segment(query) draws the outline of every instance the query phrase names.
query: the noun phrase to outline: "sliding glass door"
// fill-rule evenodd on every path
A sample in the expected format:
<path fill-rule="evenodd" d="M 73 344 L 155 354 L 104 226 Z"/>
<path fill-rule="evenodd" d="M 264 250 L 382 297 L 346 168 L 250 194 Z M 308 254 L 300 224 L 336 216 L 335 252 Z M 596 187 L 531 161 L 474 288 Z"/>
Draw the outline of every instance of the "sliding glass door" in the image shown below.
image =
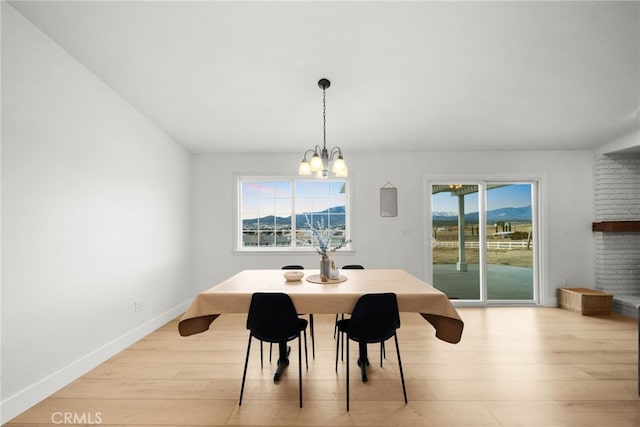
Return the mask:
<path fill-rule="evenodd" d="M 479 211 L 478 185 L 472 184 L 444 184 L 432 186 L 432 243 L 433 285 L 448 295 L 451 299 L 474 300 L 481 300 L 479 228 L 477 215 Z"/>
<path fill-rule="evenodd" d="M 533 237 L 532 205 L 533 195 L 532 184 L 517 184 L 488 184 L 486 194 L 486 215 L 487 237 L 485 244 L 487 257 L 486 274 L 487 280 L 487 299 L 499 301 L 532 301 L 534 297 L 534 254 L 532 242 Z"/>
<path fill-rule="evenodd" d="M 531 303 L 537 300 L 536 271 L 536 222 L 535 213 L 537 186 L 535 182 L 484 182 L 431 184 L 431 266 L 433 286 L 447 294 L 451 299 L 481 303 Z"/>

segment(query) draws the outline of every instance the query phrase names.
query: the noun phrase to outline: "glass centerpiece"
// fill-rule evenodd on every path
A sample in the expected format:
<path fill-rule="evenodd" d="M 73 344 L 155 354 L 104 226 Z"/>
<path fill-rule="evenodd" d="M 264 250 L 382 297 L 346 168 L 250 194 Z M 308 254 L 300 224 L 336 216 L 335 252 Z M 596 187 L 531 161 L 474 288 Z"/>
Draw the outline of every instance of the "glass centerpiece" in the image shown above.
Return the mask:
<path fill-rule="evenodd" d="M 337 242 L 336 246 L 331 246 L 336 229 L 325 226 L 323 217 L 314 226 L 307 215 L 306 217 L 306 226 L 309 232 L 312 236 L 312 243 L 316 244 L 315 248 L 317 253 L 321 255 L 320 266 L 320 273 L 321 279 L 324 283 L 329 280 L 331 268 L 331 261 L 328 255 L 328 252 L 333 252 L 340 249 L 352 241 L 350 240 L 343 239 Z"/>

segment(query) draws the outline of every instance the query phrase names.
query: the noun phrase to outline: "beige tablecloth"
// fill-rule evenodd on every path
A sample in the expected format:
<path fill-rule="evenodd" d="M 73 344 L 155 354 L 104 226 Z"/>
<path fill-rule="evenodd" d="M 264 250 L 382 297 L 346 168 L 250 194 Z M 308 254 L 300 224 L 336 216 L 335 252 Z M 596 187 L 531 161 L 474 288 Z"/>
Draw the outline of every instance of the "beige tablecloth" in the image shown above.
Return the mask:
<path fill-rule="evenodd" d="M 420 313 L 436 330 L 436 337 L 449 343 L 458 343 L 461 339 L 464 323 L 446 295 L 419 279 L 402 270 L 368 270 L 342 270 L 341 274 L 348 278 L 345 282 L 334 284 L 325 284 L 311 283 L 303 279 L 297 282 L 287 282 L 284 278 L 282 270 L 245 270 L 197 295 L 179 323 L 179 331 L 182 336 L 188 336 L 206 331 L 218 316 L 225 313 L 248 313 L 251 297 L 254 292 L 284 292 L 290 296 L 298 312 L 324 314 L 349 313 L 360 296 L 366 293 L 396 292 L 400 312 Z M 313 270 L 305 270 L 305 275 L 318 274 Z"/>

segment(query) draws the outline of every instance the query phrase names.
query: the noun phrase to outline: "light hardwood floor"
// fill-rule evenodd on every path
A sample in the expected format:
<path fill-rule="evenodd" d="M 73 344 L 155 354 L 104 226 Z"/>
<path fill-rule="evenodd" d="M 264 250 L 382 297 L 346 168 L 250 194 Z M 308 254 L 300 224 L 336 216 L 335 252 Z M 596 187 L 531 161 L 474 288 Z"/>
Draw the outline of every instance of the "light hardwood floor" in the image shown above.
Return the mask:
<path fill-rule="evenodd" d="M 272 382 L 273 363 L 268 363 L 268 346 L 265 346 L 265 369 L 260 369 L 258 342 L 254 340 L 242 407 L 237 406 L 248 333 L 245 328 L 245 315 L 225 315 L 216 320 L 208 332 L 185 338 L 178 335 L 176 319 L 11 421 L 8 425 L 54 425 L 66 413 L 103 425 L 134 426 L 198 426 L 202 425 L 275 426 L 555 426 L 605 427 L 640 426 L 640 402 L 637 389 L 637 325 L 635 320 L 617 315 L 590 317 L 555 308 L 496 308 L 459 308 L 466 325 L 462 341 L 455 346 L 436 339 L 433 328 L 418 315 L 403 313 L 399 338 L 409 402 L 404 404 L 393 340 L 387 346 L 388 354 L 382 369 L 376 362 L 379 354 L 377 346 L 370 346 L 369 382 L 359 381 L 354 352 L 351 374 L 351 409 L 345 412 L 345 364 L 340 362 L 337 374 L 334 369 L 335 343 L 332 337 L 333 316 L 315 315 L 316 358 L 303 373 L 303 409 L 298 408 L 297 347 L 294 341 L 291 363 L 279 385 Z"/>

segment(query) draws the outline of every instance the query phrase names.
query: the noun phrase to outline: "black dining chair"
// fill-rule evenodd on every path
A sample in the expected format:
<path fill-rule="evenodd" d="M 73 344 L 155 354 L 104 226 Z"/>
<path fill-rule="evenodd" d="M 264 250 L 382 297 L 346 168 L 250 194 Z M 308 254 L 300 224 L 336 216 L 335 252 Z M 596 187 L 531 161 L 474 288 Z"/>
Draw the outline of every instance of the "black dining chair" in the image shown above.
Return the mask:
<path fill-rule="evenodd" d="M 358 269 L 362 270 L 365 269 L 364 266 L 357 264 L 349 264 L 351 265 L 346 265 L 342 266 L 342 269 Z M 339 319 L 339 314 L 336 314 L 334 330 L 334 339 L 336 338 L 337 328 L 337 323 Z M 344 312 L 341 316 L 342 319 L 344 319 Z"/>
<path fill-rule="evenodd" d="M 314 315 L 310 314 L 310 327 L 312 343 L 312 355 L 315 360 L 315 348 L 314 331 L 313 316 Z M 301 265 L 295 265 L 285 265 L 280 269 L 285 270 L 304 270 L 304 267 Z M 269 361 L 273 360 L 272 359 L 273 344 L 270 344 L 269 353 Z M 261 364 L 263 359 L 263 347 L 261 342 L 260 348 L 260 352 Z"/>
<path fill-rule="evenodd" d="M 407 396 L 396 329 L 400 328 L 400 319 L 396 293 L 363 294 L 358 300 L 353 310 L 350 318 L 338 321 L 338 331 L 346 335 L 346 398 L 347 412 L 349 408 L 349 341 L 352 340 L 359 343 L 360 353 L 358 364 L 361 370 L 363 383 L 367 381 L 366 369 L 369 364 L 365 345 L 372 343 L 382 343 L 392 337 L 394 338 L 397 352 L 398 364 L 402 383 L 405 405 L 407 401 Z M 338 342 L 336 348 L 336 372 L 338 363 Z M 382 367 L 382 352 L 380 362 Z"/>
<path fill-rule="evenodd" d="M 309 322 L 310 334 L 312 342 L 312 357 L 315 361 L 315 349 L 314 318 L 312 312 L 309 315 Z M 301 265 L 285 265 L 280 269 L 287 270 L 304 270 L 304 267 Z M 270 359 L 271 361 L 272 348 L 270 348 Z"/>
<path fill-rule="evenodd" d="M 362 265 L 358 264 L 350 264 L 342 266 L 343 271 L 345 269 L 355 269 L 362 270 L 366 269 Z M 334 328 L 334 338 L 335 340 L 338 329 L 338 325 L 339 317 L 344 320 L 344 313 L 340 314 L 336 314 Z M 343 350 L 341 353 L 341 360 L 343 360 L 344 359 Z M 340 337 L 338 337 L 338 342 L 340 339 Z"/>
<path fill-rule="evenodd" d="M 242 403 L 243 395 L 252 339 L 255 338 L 263 342 L 283 344 L 298 338 L 299 392 L 300 407 L 302 407 L 302 366 L 300 333 L 304 332 L 305 350 L 305 357 L 307 361 L 307 351 L 306 330 L 308 323 L 306 319 L 299 318 L 291 298 L 286 293 L 253 293 L 248 313 L 246 327 L 250 332 L 245 361 L 239 403 L 239 407 Z M 278 364 L 288 364 L 288 356 L 286 352 L 280 355 Z"/>

